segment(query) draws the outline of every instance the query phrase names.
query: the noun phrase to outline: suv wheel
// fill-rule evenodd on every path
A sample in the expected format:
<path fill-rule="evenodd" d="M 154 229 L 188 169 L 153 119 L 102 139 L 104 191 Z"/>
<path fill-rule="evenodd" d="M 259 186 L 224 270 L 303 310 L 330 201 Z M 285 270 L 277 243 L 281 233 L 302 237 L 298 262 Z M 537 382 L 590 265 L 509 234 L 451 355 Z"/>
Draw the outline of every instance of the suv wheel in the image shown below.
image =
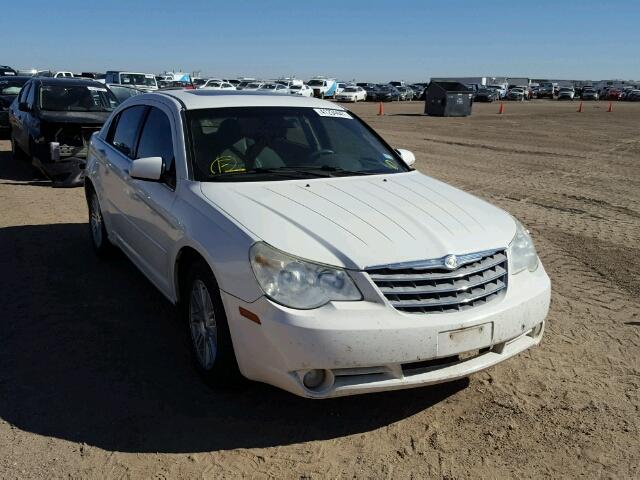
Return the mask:
<path fill-rule="evenodd" d="M 211 271 L 204 262 L 200 261 L 193 264 L 189 270 L 183 290 L 183 312 L 190 336 L 190 348 L 194 362 L 198 371 L 205 381 L 212 386 L 225 386 L 238 379 L 238 369 L 224 308 L 220 297 L 219 288 Z"/>

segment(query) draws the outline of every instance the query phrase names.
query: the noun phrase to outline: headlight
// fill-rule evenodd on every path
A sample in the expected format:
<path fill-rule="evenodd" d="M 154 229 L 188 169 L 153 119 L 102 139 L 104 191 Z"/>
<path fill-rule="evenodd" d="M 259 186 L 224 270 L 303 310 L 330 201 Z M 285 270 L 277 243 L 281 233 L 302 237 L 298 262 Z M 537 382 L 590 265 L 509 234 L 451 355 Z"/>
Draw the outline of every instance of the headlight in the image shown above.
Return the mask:
<path fill-rule="evenodd" d="M 516 233 L 509 246 L 509 255 L 511 262 L 512 274 L 517 274 L 527 269 L 532 272 L 536 270 L 538 266 L 538 258 L 536 250 L 531 237 L 526 229 L 518 220 L 514 219 L 516 223 Z"/>
<path fill-rule="evenodd" d="M 310 262 L 289 255 L 274 248 L 263 242 L 258 242 L 250 248 L 250 262 L 258 283 L 267 296 L 274 301 L 288 307 L 299 309 L 311 309 L 319 307 L 331 301 L 356 301 L 362 299 L 362 295 L 345 270 L 338 268 Z"/>

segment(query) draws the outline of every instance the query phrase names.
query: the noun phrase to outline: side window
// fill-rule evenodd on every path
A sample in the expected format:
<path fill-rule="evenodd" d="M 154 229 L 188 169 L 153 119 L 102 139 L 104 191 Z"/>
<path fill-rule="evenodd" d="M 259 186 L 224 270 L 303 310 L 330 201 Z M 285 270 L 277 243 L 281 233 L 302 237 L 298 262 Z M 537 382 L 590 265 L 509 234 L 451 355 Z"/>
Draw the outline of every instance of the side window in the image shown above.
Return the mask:
<path fill-rule="evenodd" d="M 23 88 L 20 93 L 19 100 L 19 102 L 26 102 L 26 100 L 28 96 L 33 84 L 32 82 L 28 82 Z"/>
<path fill-rule="evenodd" d="M 152 107 L 144 124 L 137 149 L 137 158 L 152 157 L 160 157 L 164 160 L 165 172 L 160 180 L 175 188 L 176 176 L 175 161 L 171 126 L 170 121 L 166 114 L 157 108 Z"/>
<path fill-rule="evenodd" d="M 114 127 L 112 124 L 109 134 L 108 142 L 112 144 L 115 148 L 124 154 L 132 158 L 134 152 L 135 142 L 140 125 L 146 111 L 147 107 L 139 105 L 128 108 L 120 113 Z"/>
<path fill-rule="evenodd" d="M 30 108 L 33 108 L 35 104 L 36 93 L 39 89 L 37 85 L 33 84 L 27 95 L 26 100 L 27 103 Z"/>

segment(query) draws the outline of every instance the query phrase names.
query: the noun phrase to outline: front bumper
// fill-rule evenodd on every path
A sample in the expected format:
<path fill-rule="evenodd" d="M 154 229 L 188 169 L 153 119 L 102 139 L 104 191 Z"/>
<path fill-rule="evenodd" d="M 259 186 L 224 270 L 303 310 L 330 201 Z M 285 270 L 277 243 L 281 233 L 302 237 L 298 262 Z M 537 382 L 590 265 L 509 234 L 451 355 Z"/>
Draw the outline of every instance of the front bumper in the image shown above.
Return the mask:
<path fill-rule="evenodd" d="M 33 164 L 52 180 L 52 186 L 57 187 L 75 187 L 84 185 L 84 179 L 87 150 L 85 146 L 81 147 L 62 145 L 52 142 L 35 143 L 35 150 L 32 160 Z M 56 149 L 51 145 L 57 145 Z"/>
<path fill-rule="evenodd" d="M 388 305 L 366 301 L 352 302 L 335 302 L 313 310 L 296 310 L 280 306 L 263 297 L 252 303 L 246 303 L 226 293 L 222 294 L 240 370 L 247 378 L 271 384 L 298 395 L 311 398 L 325 398 L 441 383 L 461 378 L 494 365 L 540 342 L 550 301 L 550 281 L 541 264 L 535 272 L 518 274 L 517 278 L 510 278 L 510 284 L 505 295 L 484 305 L 460 312 L 444 314 L 408 314 L 400 312 Z M 302 381 L 304 374 L 312 369 L 323 369 L 327 378 L 319 388 L 311 389 L 305 387 Z M 238 314 L 241 307 L 259 316 L 260 325 Z M 457 355 L 478 350 L 475 356 L 463 360 Z"/>

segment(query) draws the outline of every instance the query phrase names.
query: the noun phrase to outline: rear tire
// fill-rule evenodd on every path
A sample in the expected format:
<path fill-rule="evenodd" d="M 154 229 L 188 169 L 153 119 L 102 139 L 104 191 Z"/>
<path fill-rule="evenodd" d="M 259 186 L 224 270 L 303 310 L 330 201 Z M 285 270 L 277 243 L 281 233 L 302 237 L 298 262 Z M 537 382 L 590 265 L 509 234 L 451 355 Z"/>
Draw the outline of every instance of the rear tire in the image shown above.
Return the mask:
<path fill-rule="evenodd" d="M 188 331 L 191 355 L 197 371 L 206 383 L 212 387 L 229 386 L 237 383 L 240 377 L 227 320 L 218 285 L 209 267 L 202 261 L 197 261 L 191 265 L 187 273 L 182 289 L 182 313 L 183 321 Z"/>
<path fill-rule="evenodd" d="M 105 225 L 97 195 L 93 189 L 94 188 L 89 188 L 87 195 L 87 200 L 89 212 L 89 229 L 93 248 L 97 256 L 103 258 L 108 256 L 113 251 L 113 246 L 108 238 L 108 234 Z"/>

